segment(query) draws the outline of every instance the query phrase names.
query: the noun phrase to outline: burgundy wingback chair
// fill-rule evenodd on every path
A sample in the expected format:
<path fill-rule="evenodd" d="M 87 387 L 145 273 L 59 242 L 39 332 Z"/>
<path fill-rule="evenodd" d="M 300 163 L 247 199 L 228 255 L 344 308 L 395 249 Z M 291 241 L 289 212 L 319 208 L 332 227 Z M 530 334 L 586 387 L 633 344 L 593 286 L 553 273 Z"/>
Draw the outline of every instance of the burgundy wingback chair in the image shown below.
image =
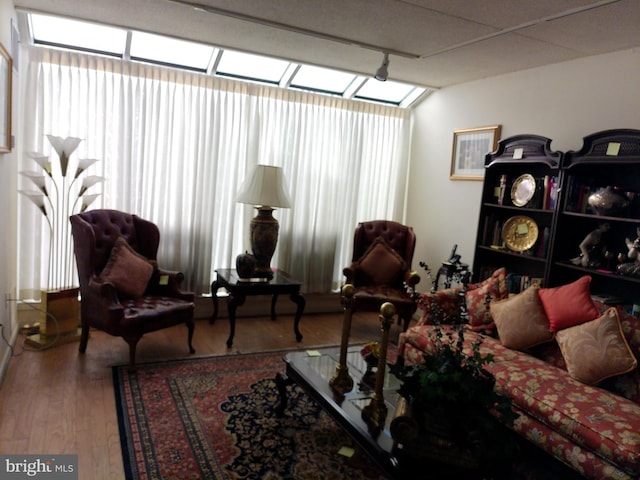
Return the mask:
<path fill-rule="evenodd" d="M 194 294 L 179 289 L 184 277 L 182 273 L 159 269 L 156 262 L 160 236 L 156 225 L 135 215 L 113 210 L 94 210 L 70 216 L 81 295 L 81 322 L 82 330 L 79 351 L 85 353 L 91 326 L 115 336 L 121 336 L 128 343 L 130 352 L 130 366 L 134 368 L 137 343 L 144 334 L 183 323 L 188 327 L 188 345 L 190 353 L 195 353 L 192 344 L 194 328 Z M 110 258 L 113 247 L 119 237 L 123 237 L 133 250 L 147 259 L 154 265 L 151 277 L 142 296 L 133 298 L 120 292 L 111 282 L 102 280 L 100 276 Z"/>
<path fill-rule="evenodd" d="M 354 233 L 352 264 L 342 270 L 348 283 L 355 287 L 353 311 L 372 311 L 379 312 L 383 302 L 390 302 L 395 306 L 399 322 L 403 321 L 403 330 L 407 329 L 410 321 L 417 308 L 417 304 L 406 290 L 404 283 L 413 288 L 420 280 L 419 275 L 411 270 L 411 265 L 415 248 L 416 237 L 412 228 L 393 221 L 377 220 L 358 223 Z"/>

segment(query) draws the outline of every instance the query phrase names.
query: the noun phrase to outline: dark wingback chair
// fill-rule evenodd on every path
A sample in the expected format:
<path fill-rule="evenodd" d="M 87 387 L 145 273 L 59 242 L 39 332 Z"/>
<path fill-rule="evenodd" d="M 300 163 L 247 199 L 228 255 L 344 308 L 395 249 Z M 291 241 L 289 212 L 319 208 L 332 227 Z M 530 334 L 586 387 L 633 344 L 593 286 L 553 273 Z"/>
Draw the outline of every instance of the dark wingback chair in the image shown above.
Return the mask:
<path fill-rule="evenodd" d="M 355 287 L 353 310 L 372 311 L 378 312 L 383 302 L 390 302 L 395 306 L 399 322 L 403 320 L 403 330 L 407 329 L 410 321 L 417 308 L 416 303 L 407 292 L 404 283 L 413 288 L 420 280 L 419 275 L 411 270 L 411 265 L 415 248 L 416 237 L 412 228 L 393 221 L 377 220 L 358 223 L 354 233 L 353 254 L 351 265 L 343 270 L 347 282 Z"/>
<path fill-rule="evenodd" d="M 129 344 L 131 368 L 135 366 L 136 346 L 141 337 L 146 333 L 183 323 L 188 327 L 188 346 L 191 353 L 195 352 L 192 346 L 194 326 L 194 294 L 179 289 L 184 277 L 181 272 L 167 271 L 159 268 L 156 261 L 160 235 L 156 225 L 135 215 L 113 210 L 94 210 L 70 216 L 81 295 L 81 319 L 82 331 L 79 350 L 83 354 L 86 350 L 91 326 L 115 336 L 121 336 Z"/>

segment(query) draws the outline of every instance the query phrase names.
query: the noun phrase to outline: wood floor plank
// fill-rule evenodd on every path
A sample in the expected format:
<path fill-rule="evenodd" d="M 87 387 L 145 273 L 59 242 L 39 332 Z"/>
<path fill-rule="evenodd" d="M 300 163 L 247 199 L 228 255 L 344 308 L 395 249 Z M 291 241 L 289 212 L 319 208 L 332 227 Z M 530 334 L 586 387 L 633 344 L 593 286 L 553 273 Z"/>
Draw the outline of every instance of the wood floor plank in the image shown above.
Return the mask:
<path fill-rule="evenodd" d="M 43 351 L 23 351 L 20 339 L 0 389 L 0 452 L 10 454 L 78 454 L 80 478 L 122 480 L 124 473 L 119 436 L 111 367 L 128 363 L 128 345 L 120 338 L 113 337 L 98 331 L 92 331 L 86 354 L 79 354 L 77 342 L 58 345 Z M 229 319 L 220 317 L 212 326 L 207 319 L 197 319 L 194 340 L 196 356 L 215 355 L 237 352 L 244 353 L 287 348 L 307 348 L 340 344 L 343 314 L 305 314 L 300 324 L 303 340 L 297 343 L 293 330 L 293 316 L 282 314 L 273 322 L 268 316 L 238 318 L 233 348 L 227 348 L 226 342 L 229 332 Z M 187 332 L 183 325 L 145 335 L 139 344 L 137 362 L 143 362 L 188 357 Z M 378 315 L 361 313 L 354 316 L 350 343 L 362 343 L 380 338 Z M 391 337 L 396 337 L 400 330 L 394 326 Z"/>

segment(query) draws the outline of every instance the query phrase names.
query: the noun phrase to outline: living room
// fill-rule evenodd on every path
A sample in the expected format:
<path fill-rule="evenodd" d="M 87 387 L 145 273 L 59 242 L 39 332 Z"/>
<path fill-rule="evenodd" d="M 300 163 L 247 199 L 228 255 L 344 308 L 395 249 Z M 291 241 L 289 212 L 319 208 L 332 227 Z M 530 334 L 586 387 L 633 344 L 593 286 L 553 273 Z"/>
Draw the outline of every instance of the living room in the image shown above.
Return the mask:
<path fill-rule="evenodd" d="M 413 120 L 409 175 L 406 187 L 406 201 L 400 221 L 413 226 L 417 236 L 415 259 L 434 266 L 446 258 L 454 242 L 466 263 L 471 263 L 476 232 L 482 182 L 450 180 L 453 132 L 460 129 L 500 124 L 502 138 L 524 133 L 541 135 L 553 139 L 552 149 L 564 151 L 580 149 L 583 136 L 602 130 L 617 128 L 640 128 L 640 92 L 637 87 L 640 76 L 640 38 L 636 44 L 608 52 L 479 79 L 436 90 L 412 111 Z M 15 232 L 17 228 L 18 152 L 0 154 L 0 175 L 1 181 L 0 210 L 6 211 L 5 232 Z M 0 290 L 13 297 L 16 287 L 16 236 L 9 234 L 0 239 Z M 15 1 L 1 0 L 0 42 L 4 45 L 11 45 L 10 18 L 16 19 Z M 15 305 L 6 301 L 1 322 L 8 337 L 16 333 Z M 638 4 L 633 2 L 622 2 L 629 11 L 626 21 L 638 25 Z M 3 342 L 0 346 L 3 369 L 8 365 L 9 350 Z M 14 99 L 27 94 L 19 83 L 14 88 Z M 603 44 L 607 43 L 608 33 L 606 29 L 597 33 Z M 15 135 L 19 138 L 22 132 L 16 128 Z M 496 50 L 495 55 L 500 56 L 503 52 Z M 534 58 L 539 52 L 529 52 Z M 14 118 L 19 118 L 19 112 L 14 112 Z M 22 6 L 27 7 L 29 2 L 22 2 Z M 422 289 L 430 286 L 425 282 Z"/>
<path fill-rule="evenodd" d="M 626 48 L 614 52 L 591 56 L 467 82 L 436 90 L 414 108 L 409 170 L 404 203 L 397 208 L 395 219 L 413 226 L 417 235 L 416 259 L 434 266 L 447 256 L 452 244 L 456 243 L 465 261 L 472 263 L 481 188 L 481 181 L 450 181 L 453 131 L 490 125 L 502 125 L 501 138 L 524 133 L 541 135 L 552 139 L 551 149 L 562 151 L 581 148 L 583 136 L 597 131 L 615 128 L 638 128 L 638 93 L 634 87 L 640 65 L 637 48 Z M 11 182 L 2 190 L 6 196 L 3 210 L 10 213 L 11 225 L 19 225 L 16 219 L 18 200 L 15 190 L 21 188 L 16 170 L 18 149 L 3 155 L 4 182 Z M 10 237 L 4 237 L 3 258 L 5 275 L 3 291 L 12 298 L 16 298 L 16 265 L 10 260 L 16 257 L 16 245 Z M 624 25 L 619 17 L 614 19 L 619 30 L 631 25 L 637 9 L 634 3 L 613 4 L 617 15 L 625 15 Z M 618 36 L 605 30 L 592 34 L 605 45 L 601 49 L 606 51 Z M 17 19 L 12 2 L 2 2 L 8 18 Z M 2 26 L 3 44 L 9 45 L 11 41 L 11 26 Z M 531 53 L 531 64 L 541 64 L 540 52 Z M 11 315 L 15 304 L 5 303 L 5 316 Z M 13 334 L 10 321 L 3 321 L 8 337 Z M 13 98 L 18 105 L 19 75 Z M 13 114 L 18 124 L 19 113 L 15 107 Z M 26 209 L 25 201 L 21 200 L 21 207 Z M 15 226 L 7 231 L 15 231 Z"/>

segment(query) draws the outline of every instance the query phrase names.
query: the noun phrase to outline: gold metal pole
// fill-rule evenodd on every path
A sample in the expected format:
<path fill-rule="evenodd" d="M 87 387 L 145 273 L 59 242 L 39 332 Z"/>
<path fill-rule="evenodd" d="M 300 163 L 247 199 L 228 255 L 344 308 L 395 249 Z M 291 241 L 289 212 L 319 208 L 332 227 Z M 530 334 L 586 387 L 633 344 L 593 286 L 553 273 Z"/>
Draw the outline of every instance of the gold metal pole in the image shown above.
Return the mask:
<path fill-rule="evenodd" d="M 387 408 L 384 401 L 383 393 L 384 379 L 385 375 L 387 350 L 389 339 L 389 332 L 396 310 L 393 304 L 389 302 L 385 302 L 381 307 L 380 311 L 381 313 L 380 317 L 382 335 L 381 344 L 381 348 L 376 375 L 376 381 L 375 390 L 370 402 L 363 410 L 362 415 L 365 420 L 372 427 L 379 429 L 383 428 L 387 413 Z"/>
<path fill-rule="evenodd" d="M 348 393 L 353 389 L 354 381 L 348 372 L 348 368 L 346 360 L 347 356 L 348 343 L 350 335 L 355 288 L 351 284 L 347 284 L 342 287 L 341 294 L 341 299 L 344 312 L 344 317 L 340 352 L 339 363 L 336 367 L 336 372 L 329 382 L 332 389 L 341 395 Z"/>

